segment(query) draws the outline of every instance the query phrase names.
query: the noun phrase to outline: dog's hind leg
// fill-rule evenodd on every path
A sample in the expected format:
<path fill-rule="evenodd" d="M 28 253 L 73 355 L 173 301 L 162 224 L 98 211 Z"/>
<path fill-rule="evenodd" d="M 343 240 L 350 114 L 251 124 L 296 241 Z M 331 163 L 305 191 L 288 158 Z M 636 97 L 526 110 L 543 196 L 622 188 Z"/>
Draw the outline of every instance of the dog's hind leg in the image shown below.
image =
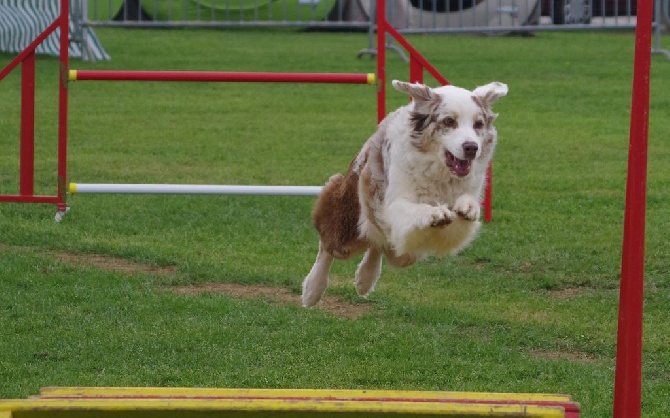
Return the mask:
<path fill-rule="evenodd" d="M 329 271 L 332 265 L 334 258 L 327 251 L 321 241 L 319 243 L 319 250 L 314 265 L 304 280 L 302 286 L 302 305 L 309 308 L 319 302 L 325 291 L 328 286 L 329 276 Z"/>
<path fill-rule="evenodd" d="M 382 253 L 376 246 L 371 246 L 365 254 L 357 269 L 355 277 L 355 284 L 358 295 L 365 296 L 374 290 L 375 283 L 381 275 L 382 263 Z"/>

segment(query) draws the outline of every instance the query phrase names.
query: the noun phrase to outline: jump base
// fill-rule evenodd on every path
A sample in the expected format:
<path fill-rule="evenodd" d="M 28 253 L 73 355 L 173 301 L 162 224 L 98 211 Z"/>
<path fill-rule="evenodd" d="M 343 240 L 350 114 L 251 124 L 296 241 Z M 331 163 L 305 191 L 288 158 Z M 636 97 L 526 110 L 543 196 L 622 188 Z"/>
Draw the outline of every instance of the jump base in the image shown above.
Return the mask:
<path fill-rule="evenodd" d="M 125 417 L 206 417 L 210 416 L 255 418 L 322 417 L 353 418 L 393 416 L 397 418 L 414 417 L 498 417 L 579 418 L 581 407 L 566 395 L 454 392 L 384 391 L 372 390 L 252 389 L 162 388 L 141 388 L 51 387 L 41 389 L 40 395 L 23 400 L 0 400 L 0 417 L 9 418 L 13 416 L 30 418 L 53 416 L 91 417 L 96 416 Z"/>

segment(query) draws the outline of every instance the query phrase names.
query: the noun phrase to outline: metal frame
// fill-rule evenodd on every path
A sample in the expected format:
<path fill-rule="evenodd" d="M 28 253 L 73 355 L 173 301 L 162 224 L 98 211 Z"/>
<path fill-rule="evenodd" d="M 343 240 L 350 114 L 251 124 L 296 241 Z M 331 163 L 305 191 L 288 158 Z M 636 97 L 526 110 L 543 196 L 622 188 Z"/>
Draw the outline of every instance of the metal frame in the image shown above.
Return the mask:
<path fill-rule="evenodd" d="M 630 129 L 630 139 L 622 256 L 614 400 L 614 418 L 639 418 L 641 413 L 641 385 L 644 276 L 644 258 L 649 98 L 649 90 L 651 59 L 651 43 L 653 23 L 653 0 L 639 0 L 638 9 Z M 53 203 L 58 206 L 57 221 L 67 211 L 65 186 L 67 178 L 67 111 L 68 101 L 67 80 L 68 76 L 69 0 L 61 0 L 61 16 L 0 72 L 0 81 L 21 63 L 22 69 L 22 102 L 20 188 L 19 195 L 0 195 L 0 202 Z M 57 194 L 53 196 L 39 196 L 34 194 L 34 111 L 35 47 L 58 28 L 61 28 L 61 45 L 59 91 L 58 162 Z M 439 74 L 392 26 L 388 25 L 385 16 L 385 1 L 380 1 L 377 10 L 378 62 L 378 116 L 381 120 L 385 114 L 385 38 L 387 32 L 410 52 L 410 79 L 419 82 L 425 69 L 437 78 Z M 447 79 L 437 79 L 446 84 Z"/>
<path fill-rule="evenodd" d="M 146 21 L 101 19 L 101 13 L 93 12 L 93 20 L 80 13 L 74 26 L 107 27 L 143 27 L 158 28 L 191 27 L 208 28 L 217 27 L 300 27 L 321 28 L 330 30 L 347 29 L 367 29 L 371 32 L 376 24 L 375 0 L 369 0 L 369 22 L 345 20 L 342 3 L 336 20 L 332 21 L 317 20 L 312 18 L 304 20 L 287 18 L 285 12 L 283 18 L 273 20 L 267 19 L 260 6 L 255 6 L 251 18 L 233 18 L 234 14 L 240 12 L 240 8 L 230 7 L 222 18 L 216 18 L 214 13 L 207 13 L 205 5 L 198 6 L 200 11 L 195 20 L 188 20 L 184 18 L 185 1 L 192 5 L 194 0 L 176 0 L 168 13 L 168 20 L 158 20 Z M 449 26 L 438 24 L 436 2 L 426 2 L 426 7 L 431 6 L 434 10 L 422 10 L 418 12 L 421 27 L 398 27 L 399 32 L 405 34 L 478 33 L 503 33 L 549 31 L 608 30 L 633 30 L 636 26 L 636 19 L 630 0 L 625 10 L 618 7 L 618 3 L 613 4 L 615 16 L 608 16 L 605 12 L 605 0 L 578 0 L 581 2 L 602 5 L 603 9 L 598 15 L 591 14 L 588 22 L 573 22 L 569 20 L 561 24 L 555 23 L 555 1 L 567 7 L 577 0 L 550 0 L 552 10 L 548 19 L 538 16 L 538 24 L 525 25 L 525 21 L 510 25 L 503 25 L 498 22 L 488 22 L 494 26 L 473 24 L 469 15 L 470 10 L 462 6 L 463 10 L 451 12 L 461 14 L 458 24 Z M 670 60 L 670 51 L 661 47 L 661 34 L 663 27 L 662 9 L 665 8 L 665 23 L 670 22 L 668 14 L 668 0 L 656 0 L 658 10 L 653 24 L 655 28 L 653 54 L 663 54 Z M 517 0 L 511 3 L 503 3 L 505 0 L 484 0 L 491 3 L 487 10 L 514 8 L 513 4 L 524 2 L 525 7 L 530 7 L 531 2 L 537 2 L 537 7 L 542 7 L 542 0 Z M 387 10 L 387 22 L 407 21 L 411 19 L 398 14 L 397 1 L 390 1 Z M 274 9 L 286 9 L 288 0 L 277 1 Z M 109 0 L 97 0 L 95 4 L 110 7 Z M 369 53 L 373 48 L 371 43 L 369 48 L 361 53 Z M 387 48 L 395 49 L 394 45 L 387 45 Z M 159 17 L 154 11 L 153 18 Z M 221 2 L 221 7 L 225 7 L 225 2 Z"/>

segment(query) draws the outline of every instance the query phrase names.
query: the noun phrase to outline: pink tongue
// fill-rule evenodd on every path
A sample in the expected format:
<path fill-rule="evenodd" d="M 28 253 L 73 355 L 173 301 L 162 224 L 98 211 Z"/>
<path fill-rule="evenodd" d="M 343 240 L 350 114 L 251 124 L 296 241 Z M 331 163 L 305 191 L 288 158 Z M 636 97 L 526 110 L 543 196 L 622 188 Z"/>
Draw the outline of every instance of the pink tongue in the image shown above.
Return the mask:
<path fill-rule="evenodd" d="M 448 164 L 458 176 L 465 176 L 469 173 L 471 166 L 471 161 L 467 160 L 462 160 L 457 158 L 451 153 L 447 152 L 447 160 Z"/>
<path fill-rule="evenodd" d="M 455 172 L 460 176 L 464 176 L 468 174 L 470 170 L 470 161 L 466 160 L 455 159 L 455 164 L 453 167 Z"/>

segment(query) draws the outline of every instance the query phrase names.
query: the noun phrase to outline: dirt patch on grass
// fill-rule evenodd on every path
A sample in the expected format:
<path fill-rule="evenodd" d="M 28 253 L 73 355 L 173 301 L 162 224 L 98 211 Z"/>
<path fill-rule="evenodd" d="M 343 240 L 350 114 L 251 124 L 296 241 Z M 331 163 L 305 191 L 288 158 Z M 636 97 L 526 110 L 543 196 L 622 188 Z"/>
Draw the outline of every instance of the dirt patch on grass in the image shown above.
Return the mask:
<path fill-rule="evenodd" d="M 577 297 L 581 295 L 585 292 L 585 288 L 575 287 L 570 288 L 560 289 L 554 290 L 550 290 L 549 293 L 550 297 L 557 299 L 569 299 Z"/>
<path fill-rule="evenodd" d="M 177 294 L 192 295 L 204 293 L 224 293 L 233 297 L 244 299 L 261 298 L 277 303 L 288 304 L 300 304 L 300 297 L 288 289 L 261 285 L 244 285 L 228 283 L 206 283 L 197 285 L 173 286 L 162 288 Z M 91 265 L 102 270 L 131 274 L 137 273 L 170 276 L 176 274 L 176 268 L 172 266 L 162 267 L 133 262 L 121 258 L 95 254 L 73 254 L 65 252 L 49 252 L 58 258 L 61 262 L 73 265 L 86 264 Z M 349 319 L 354 319 L 370 310 L 370 305 L 343 301 L 335 297 L 326 296 L 320 303 L 317 308 L 336 316 Z"/>
<path fill-rule="evenodd" d="M 184 295 L 196 295 L 206 293 L 212 293 L 216 294 L 221 293 L 243 299 L 262 298 L 274 303 L 289 304 L 300 305 L 300 296 L 288 289 L 261 285 L 245 285 L 229 283 L 204 283 L 204 284 L 181 286 L 172 286 L 164 288 L 162 290 Z M 335 297 L 326 295 L 315 308 L 331 314 L 338 317 L 350 319 L 355 319 L 372 309 L 370 305 L 366 303 L 358 304 L 354 302 L 348 302 Z"/>
<path fill-rule="evenodd" d="M 537 349 L 530 352 L 531 356 L 538 359 L 549 360 L 564 360 L 581 363 L 592 363 L 596 361 L 596 357 L 590 354 L 579 351 L 575 351 L 545 350 Z"/>
<path fill-rule="evenodd" d="M 173 266 L 157 266 L 134 262 L 122 258 L 105 255 L 85 253 L 77 254 L 64 251 L 41 250 L 26 246 L 11 246 L 0 243 L 0 251 L 12 249 L 31 251 L 44 255 L 49 255 L 54 257 L 62 263 L 75 266 L 80 265 L 89 265 L 107 271 L 118 272 L 128 274 L 140 273 L 143 274 L 152 274 L 166 276 L 170 276 L 176 274 L 176 268 Z"/>
<path fill-rule="evenodd" d="M 194 285 L 164 287 L 161 290 L 183 295 L 195 295 L 205 293 L 224 293 L 233 297 L 244 299 L 262 298 L 274 303 L 291 304 L 300 305 L 300 296 L 288 289 L 261 285 L 244 285 L 228 283 L 207 283 Z M 175 276 L 177 267 L 172 266 L 158 266 L 130 261 L 122 258 L 98 254 L 76 254 L 63 251 L 52 251 L 46 250 L 40 253 L 53 256 L 62 263 L 75 266 L 82 265 L 89 265 L 101 270 L 129 274 L 148 274 L 164 276 Z M 371 304 L 348 301 L 332 296 L 325 296 L 316 308 L 341 318 L 354 319 L 371 310 Z M 29 247 L 9 246 L 0 243 L 0 251 L 12 248 L 16 249 L 35 250 Z"/>
<path fill-rule="evenodd" d="M 67 264 L 76 265 L 87 264 L 106 271 L 118 272 L 128 274 L 133 274 L 137 273 L 146 274 L 151 274 L 165 276 L 170 276 L 176 274 L 176 268 L 173 266 L 156 266 L 133 262 L 122 258 L 96 254 L 75 254 L 64 252 L 49 252 L 49 254 L 53 254 L 59 261 Z"/>

